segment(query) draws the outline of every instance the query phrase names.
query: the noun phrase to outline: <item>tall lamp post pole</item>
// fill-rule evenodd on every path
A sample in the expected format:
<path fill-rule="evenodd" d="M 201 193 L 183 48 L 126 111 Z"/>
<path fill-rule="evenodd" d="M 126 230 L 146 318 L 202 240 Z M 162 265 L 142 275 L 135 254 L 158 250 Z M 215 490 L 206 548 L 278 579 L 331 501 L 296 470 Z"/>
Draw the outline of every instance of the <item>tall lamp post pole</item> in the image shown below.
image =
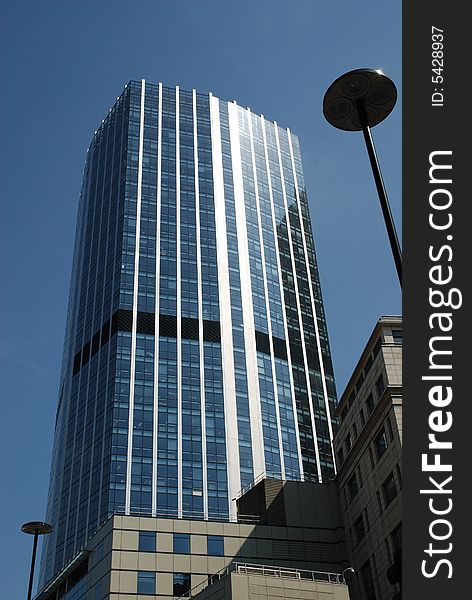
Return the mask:
<path fill-rule="evenodd" d="M 378 160 L 371 133 L 371 128 L 383 121 L 394 108 L 397 97 L 397 91 L 393 82 L 379 70 L 367 69 L 358 69 L 344 74 L 334 81 L 326 92 L 323 102 L 323 113 L 327 121 L 336 128 L 348 131 L 362 131 L 364 138 L 376 186 L 394 260 L 400 284 L 402 286 L 402 254 Z"/>
<path fill-rule="evenodd" d="M 52 532 L 52 526 L 47 523 L 39 521 L 24 523 L 21 528 L 22 532 L 29 534 L 34 535 L 34 539 L 30 571 L 27 600 L 31 600 L 33 584 L 35 564 L 38 540 L 39 535 L 46 535 Z"/>

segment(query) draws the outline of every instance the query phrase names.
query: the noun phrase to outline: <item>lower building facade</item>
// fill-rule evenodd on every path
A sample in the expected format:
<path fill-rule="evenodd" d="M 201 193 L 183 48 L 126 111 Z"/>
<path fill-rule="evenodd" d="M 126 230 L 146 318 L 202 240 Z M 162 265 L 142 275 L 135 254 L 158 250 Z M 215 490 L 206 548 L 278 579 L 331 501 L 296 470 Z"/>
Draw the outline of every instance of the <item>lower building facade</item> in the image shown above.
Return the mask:
<path fill-rule="evenodd" d="M 334 440 L 338 469 L 337 479 L 342 513 L 345 526 L 349 560 L 355 572 L 350 583 L 350 592 L 352 600 L 392 600 L 399 591 L 399 584 L 391 584 L 387 573 L 392 565 L 401 561 L 402 533 L 401 499 L 402 479 L 402 317 L 381 317 L 377 323 L 338 405 L 336 413 L 341 422 Z"/>
<path fill-rule="evenodd" d="M 237 501 L 242 508 L 255 507 L 252 515 L 239 515 L 238 522 L 229 522 L 113 515 L 71 561 L 37 596 L 36 600 L 166 600 L 186 597 L 251 599 L 277 598 L 343 600 L 348 598 L 343 572 L 348 564 L 346 556 L 346 543 L 336 499 L 336 484 L 319 484 L 263 480 L 252 488 L 253 496 L 265 498 L 264 505 Z"/>
<path fill-rule="evenodd" d="M 233 571 L 228 571 L 209 584 L 201 591 L 195 590 L 196 594 L 188 596 L 197 600 L 290 600 L 297 598 L 311 600 L 348 600 L 349 598 L 347 586 L 341 575 L 321 572 L 300 571 L 263 566 L 241 564 L 237 563 Z"/>

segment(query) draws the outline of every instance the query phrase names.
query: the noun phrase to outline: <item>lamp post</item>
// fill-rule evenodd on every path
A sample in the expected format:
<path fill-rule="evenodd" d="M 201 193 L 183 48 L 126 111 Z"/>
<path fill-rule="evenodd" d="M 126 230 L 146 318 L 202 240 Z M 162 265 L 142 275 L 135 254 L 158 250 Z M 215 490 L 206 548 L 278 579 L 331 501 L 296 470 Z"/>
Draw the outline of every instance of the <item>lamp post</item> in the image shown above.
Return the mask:
<path fill-rule="evenodd" d="M 353 574 L 355 573 L 355 569 L 351 566 L 344 569 L 341 574 L 343 583 L 346 583 L 345 574 L 345 573 L 349 573 Z"/>
<path fill-rule="evenodd" d="M 364 138 L 376 186 L 397 272 L 400 284 L 402 284 L 402 254 L 395 227 L 371 133 L 371 128 L 383 121 L 391 112 L 396 104 L 397 92 L 394 82 L 379 70 L 369 69 L 357 69 L 344 74 L 334 81 L 325 93 L 323 104 L 323 113 L 327 121 L 336 128 L 347 131 L 362 131 Z"/>
<path fill-rule="evenodd" d="M 29 534 L 34 535 L 33 549 L 32 554 L 30 573 L 28 591 L 27 600 L 31 600 L 33 583 L 35 563 L 38 539 L 39 535 L 46 535 L 50 533 L 53 529 L 51 525 L 45 522 L 37 521 L 24 523 L 21 528 L 22 532 Z"/>

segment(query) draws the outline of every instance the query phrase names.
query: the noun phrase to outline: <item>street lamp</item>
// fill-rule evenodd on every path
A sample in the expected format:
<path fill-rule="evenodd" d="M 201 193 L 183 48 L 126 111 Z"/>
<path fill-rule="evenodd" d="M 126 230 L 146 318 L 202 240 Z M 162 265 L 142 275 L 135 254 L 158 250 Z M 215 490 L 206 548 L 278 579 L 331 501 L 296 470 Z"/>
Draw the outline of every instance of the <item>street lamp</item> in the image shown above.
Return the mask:
<path fill-rule="evenodd" d="M 336 128 L 346 131 L 362 131 L 363 133 L 386 226 L 392 252 L 400 284 L 402 284 L 402 255 L 376 153 L 370 129 L 380 123 L 390 114 L 394 107 L 397 99 L 397 92 L 394 82 L 379 70 L 369 69 L 357 69 L 344 74 L 334 81 L 325 93 L 323 104 L 323 113 L 327 121 Z"/>
<path fill-rule="evenodd" d="M 355 573 L 355 569 L 351 566 L 344 569 L 341 574 L 343 583 L 346 583 L 345 574 L 345 573 L 349 573 L 353 574 Z"/>
<path fill-rule="evenodd" d="M 39 535 L 45 535 L 51 533 L 53 526 L 45 522 L 37 521 L 24 523 L 21 528 L 22 532 L 29 534 L 34 535 L 33 547 L 29 582 L 27 600 L 31 600 L 34 573 L 36 554 L 38 539 Z"/>

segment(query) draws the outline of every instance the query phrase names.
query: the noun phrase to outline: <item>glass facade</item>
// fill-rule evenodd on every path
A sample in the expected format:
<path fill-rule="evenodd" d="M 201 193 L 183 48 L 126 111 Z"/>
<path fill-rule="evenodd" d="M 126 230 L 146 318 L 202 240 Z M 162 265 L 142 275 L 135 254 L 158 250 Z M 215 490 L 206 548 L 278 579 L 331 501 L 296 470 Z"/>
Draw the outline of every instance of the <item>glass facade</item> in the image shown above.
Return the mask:
<path fill-rule="evenodd" d="M 261 474 L 281 478 L 323 481 L 335 475 L 332 446 L 335 388 L 298 140 L 291 132 L 245 109 L 216 97 L 143 82 L 129 82 L 96 133 L 87 154 L 80 197 L 51 474 L 47 519 L 55 526 L 43 549 L 40 587 L 70 561 L 105 519 L 114 513 L 227 520 L 235 519 L 235 496 Z"/>

